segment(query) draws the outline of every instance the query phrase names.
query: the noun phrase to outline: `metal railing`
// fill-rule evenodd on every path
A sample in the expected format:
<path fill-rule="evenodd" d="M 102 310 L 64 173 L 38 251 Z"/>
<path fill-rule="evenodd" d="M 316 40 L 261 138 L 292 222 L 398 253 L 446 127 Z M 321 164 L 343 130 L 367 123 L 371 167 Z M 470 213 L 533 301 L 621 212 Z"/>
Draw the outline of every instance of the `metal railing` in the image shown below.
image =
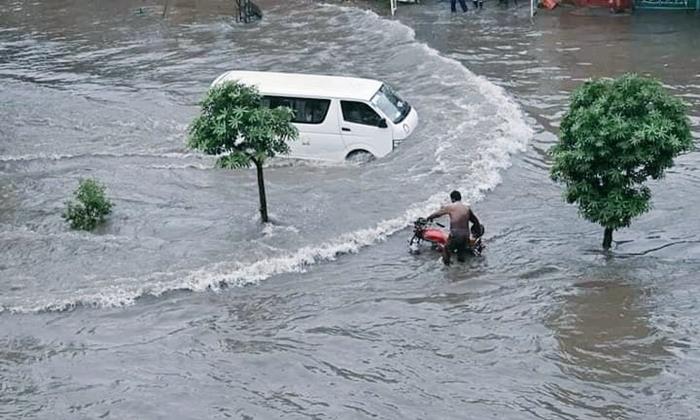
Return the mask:
<path fill-rule="evenodd" d="M 700 6 L 700 0 L 635 0 L 635 7 L 639 9 L 648 9 L 671 10 L 698 10 L 698 6 Z"/>

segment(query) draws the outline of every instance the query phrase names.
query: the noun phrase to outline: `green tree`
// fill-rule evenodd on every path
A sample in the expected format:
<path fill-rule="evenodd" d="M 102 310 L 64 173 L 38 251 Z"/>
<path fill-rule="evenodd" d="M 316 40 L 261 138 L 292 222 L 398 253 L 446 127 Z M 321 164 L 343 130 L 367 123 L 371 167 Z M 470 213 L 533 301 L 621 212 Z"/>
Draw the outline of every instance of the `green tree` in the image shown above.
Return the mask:
<path fill-rule="evenodd" d="M 292 109 L 284 107 L 271 109 L 262 104 L 262 97 L 255 87 L 236 82 L 226 82 L 210 88 L 204 99 L 200 102 L 201 110 L 200 115 L 195 118 L 189 130 L 188 146 L 210 155 L 218 155 L 217 167 L 233 169 L 246 168 L 254 164 L 257 171 L 261 218 L 263 223 L 268 222 L 267 207 L 263 171 L 263 165 L 267 158 L 289 153 L 289 142 L 298 138 L 298 132 L 291 122 L 293 115 Z"/>
<path fill-rule="evenodd" d="M 71 229 L 92 230 L 99 224 L 104 222 L 105 218 L 111 211 L 113 205 L 105 195 L 105 187 L 94 179 L 83 179 L 74 193 L 74 199 L 66 202 L 67 207 L 62 217 L 70 223 Z"/>
<path fill-rule="evenodd" d="M 570 109 L 562 119 L 559 142 L 552 149 L 553 164 L 550 174 L 553 180 L 565 184 L 564 198 L 569 204 L 576 203 L 583 217 L 604 227 L 603 248 L 610 249 L 614 230 L 629 226 L 633 218 L 650 210 L 651 191 L 644 183 L 649 179 L 661 179 L 665 170 L 673 165 L 673 159 L 682 152 L 690 150 L 693 146 L 685 103 L 667 93 L 658 81 L 628 73 L 616 79 L 599 79 L 586 82 L 572 93 Z"/>

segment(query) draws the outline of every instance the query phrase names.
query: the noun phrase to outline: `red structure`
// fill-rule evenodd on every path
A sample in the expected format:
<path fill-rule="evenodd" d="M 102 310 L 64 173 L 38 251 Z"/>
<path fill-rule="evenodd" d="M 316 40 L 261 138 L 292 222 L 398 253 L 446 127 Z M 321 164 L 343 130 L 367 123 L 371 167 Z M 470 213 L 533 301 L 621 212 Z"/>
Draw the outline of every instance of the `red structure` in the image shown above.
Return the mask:
<path fill-rule="evenodd" d="M 575 0 L 576 6 L 581 7 L 602 7 L 609 8 L 613 12 L 619 12 L 632 9 L 632 0 Z"/>

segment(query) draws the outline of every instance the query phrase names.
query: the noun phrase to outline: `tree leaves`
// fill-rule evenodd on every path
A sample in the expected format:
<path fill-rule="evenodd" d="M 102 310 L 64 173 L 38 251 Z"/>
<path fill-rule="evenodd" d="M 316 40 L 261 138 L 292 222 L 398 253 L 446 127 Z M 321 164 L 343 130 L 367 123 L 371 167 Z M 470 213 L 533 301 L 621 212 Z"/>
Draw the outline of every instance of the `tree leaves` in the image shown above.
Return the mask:
<path fill-rule="evenodd" d="M 211 88 L 200 103 L 201 109 L 200 115 L 192 122 L 189 131 L 188 146 L 211 155 L 220 155 L 216 166 L 234 169 L 248 167 L 256 161 L 262 163 L 265 159 L 289 152 L 289 141 L 295 140 L 298 136 L 297 130 L 291 123 L 293 112 L 288 108 L 269 109 L 263 105 L 262 98 L 255 87 L 247 86 L 238 82 L 227 82 Z"/>
<path fill-rule="evenodd" d="M 616 79 L 599 79 L 585 82 L 571 94 L 571 105 L 561 124 L 560 140 L 550 151 L 554 161 L 549 175 L 553 180 L 564 184 L 566 188 L 564 197 L 567 202 L 578 204 L 580 214 L 588 220 L 612 229 L 629 226 L 631 220 L 649 210 L 650 190 L 642 184 L 649 178 L 657 179 L 662 177 L 665 170 L 673 165 L 673 159 L 682 152 L 690 150 L 693 146 L 689 121 L 684 103 L 665 92 L 658 81 L 629 74 Z"/>

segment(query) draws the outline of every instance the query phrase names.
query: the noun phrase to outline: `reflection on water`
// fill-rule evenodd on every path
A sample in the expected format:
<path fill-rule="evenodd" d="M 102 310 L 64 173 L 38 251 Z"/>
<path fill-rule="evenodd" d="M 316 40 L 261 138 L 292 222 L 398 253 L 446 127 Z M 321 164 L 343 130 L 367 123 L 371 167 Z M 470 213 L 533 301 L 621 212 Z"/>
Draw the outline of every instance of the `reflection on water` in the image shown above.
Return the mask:
<path fill-rule="evenodd" d="M 659 374 L 670 355 L 665 349 L 668 343 L 665 337 L 661 337 L 658 331 L 649 324 L 650 315 L 648 311 L 645 292 L 620 279 L 608 279 L 604 280 L 586 280 L 574 283 L 575 291 L 566 297 L 559 310 L 547 321 L 547 325 L 554 331 L 560 350 L 558 365 L 563 372 L 584 381 L 605 384 L 627 382 L 637 382 Z"/>
<path fill-rule="evenodd" d="M 19 202 L 16 189 L 12 182 L 9 180 L 5 180 L 4 177 L 0 177 L 0 223 L 10 223 L 14 218 L 19 207 Z"/>
<path fill-rule="evenodd" d="M 53 352 L 38 339 L 34 337 L 23 335 L 8 339 L 4 337 L 0 338 L 0 418 L 15 418 L 38 413 L 43 405 L 34 397 L 39 391 L 41 385 L 34 379 L 31 371 L 33 366 L 45 357 L 49 357 Z"/>

